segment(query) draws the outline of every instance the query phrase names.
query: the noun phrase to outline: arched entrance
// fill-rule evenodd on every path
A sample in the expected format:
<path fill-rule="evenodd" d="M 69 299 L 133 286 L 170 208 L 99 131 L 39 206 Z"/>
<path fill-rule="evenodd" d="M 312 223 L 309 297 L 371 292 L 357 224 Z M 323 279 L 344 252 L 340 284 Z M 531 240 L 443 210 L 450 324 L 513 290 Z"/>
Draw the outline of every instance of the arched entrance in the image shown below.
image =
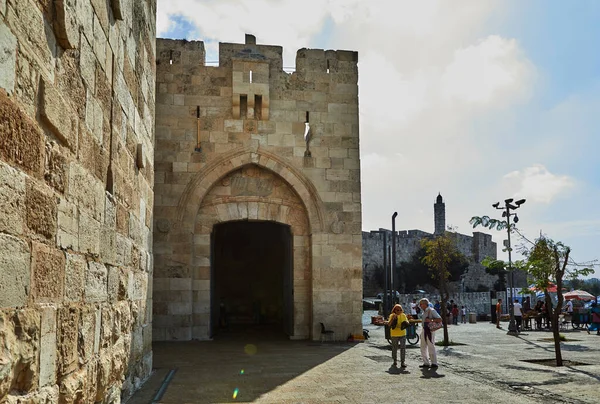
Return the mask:
<path fill-rule="evenodd" d="M 193 240 L 193 262 L 194 284 L 198 286 L 193 298 L 194 338 L 207 338 L 225 330 L 221 321 L 221 309 L 225 311 L 228 324 L 236 327 L 265 326 L 259 328 L 265 331 L 277 330 L 293 338 L 306 338 L 310 336 L 312 301 L 311 244 L 307 210 L 298 195 L 283 178 L 269 170 L 253 164 L 248 164 L 230 172 L 212 185 L 202 200 L 195 220 Z"/>
<path fill-rule="evenodd" d="M 274 335 L 293 336 L 293 272 L 292 239 L 290 226 L 268 221 L 246 221 L 222 222 L 214 226 L 211 238 L 211 337 L 227 334 L 270 333 Z"/>

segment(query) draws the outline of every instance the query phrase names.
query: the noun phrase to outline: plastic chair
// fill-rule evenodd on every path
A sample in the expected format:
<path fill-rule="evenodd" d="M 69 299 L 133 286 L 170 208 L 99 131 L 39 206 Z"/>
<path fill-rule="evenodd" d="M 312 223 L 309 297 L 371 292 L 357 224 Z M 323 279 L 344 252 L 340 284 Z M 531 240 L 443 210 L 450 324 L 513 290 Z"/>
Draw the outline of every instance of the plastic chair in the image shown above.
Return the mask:
<path fill-rule="evenodd" d="M 320 324 L 321 328 L 321 342 L 324 342 L 326 336 L 329 336 L 330 340 L 333 340 L 334 335 L 334 331 L 332 330 L 327 330 L 325 327 L 324 323 L 321 322 Z"/>

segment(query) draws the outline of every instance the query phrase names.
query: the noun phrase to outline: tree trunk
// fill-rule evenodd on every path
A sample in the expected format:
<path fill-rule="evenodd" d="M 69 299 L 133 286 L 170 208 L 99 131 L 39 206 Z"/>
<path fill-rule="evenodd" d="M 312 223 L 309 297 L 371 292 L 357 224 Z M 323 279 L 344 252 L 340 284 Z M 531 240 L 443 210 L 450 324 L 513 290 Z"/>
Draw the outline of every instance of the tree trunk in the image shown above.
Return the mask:
<path fill-rule="evenodd" d="M 559 298 L 559 303 L 556 308 L 552 308 L 552 302 L 549 294 L 545 289 L 545 295 L 546 307 L 548 314 L 553 335 L 554 343 L 555 347 L 556 365 L 559 366 L 563 366 L 559 328 L 559 316 L 561 308 L 560 302 L 561 298 Z M 557 289 L 559 286 L 557 281 L 557 283 Z M 559 295 L 560 291 L 556 294 Z"/>
<path fill-rule="evenodd" d="M 563 279 L 569 255 L 568 251 L 565 257 L 564 262 L 560 263 L 558 251 L 555 249 L 554 251 L 556 263 L 556 267 L 555 272 L 556 276 L 557 296 L 557 306 L 555 310 L 553 310 L 552 323 L 556 357 L 556 362 L 557 366 L 563 366 L 562 354 L 560 345 L 559 322 L 559 316 L 563 305 L 564 299 L 562 294 Z"/>
<path fill-rule="evenodd" d="M 449 339 L 447 319 L 448 318 L 447 313 L 448 313 L 447 302 L 449 295 L 447 291 L 447 283 L 443 277 L 442 277 L 440 281 L 440 285 L 441 307 L 441 312 L 443 328 L 444 336 L 443 345 L 448 347 L 449 343 Z"/>

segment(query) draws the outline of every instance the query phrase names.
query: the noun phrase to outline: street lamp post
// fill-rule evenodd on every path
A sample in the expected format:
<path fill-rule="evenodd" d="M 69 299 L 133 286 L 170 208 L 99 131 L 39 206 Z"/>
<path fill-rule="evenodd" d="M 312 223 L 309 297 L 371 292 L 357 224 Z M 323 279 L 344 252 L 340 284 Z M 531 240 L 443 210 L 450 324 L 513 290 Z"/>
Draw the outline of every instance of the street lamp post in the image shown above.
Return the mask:
<path fill-rule="evenodd" d="M 397 212 L 394 212 L 392 216 L 392 250 L 391 265 L 391 269 L 392 289 L 395 297 L 396 290 L 398 289 L 394 283 L 395 274 L 396 266 L 396 238 L 395 221 L 398 214 Z"/>
<path fill-rule="evenodd" d="M 510 287 L 510 302 L 509 306 L 510 320 L 507 334 L 512 335 L 517 335 L 518 331 L 516 325 L 514 315 L 514 272 L 512 268 L 512 257 L 511 252 L 512 252 L 510 235 L 511 231 L 510 224 L 510 217 L 514 215 L 514 223 L 517 223 L 519 219 L 516 213 L 511 213 L 511 210 L 515 210 L 525 203 L 525 199 L 518 200 L 513 204 L 513 199 L 512 198 L 504 200 L 506 206 L 500 207 L 499 201 L 492 205 L 495 209 L 503 210 L 502 216 L 507 218 L 507 231 L 508 237 L 507 241 L 508 259 L 508 264 L 510 275 L 509 279 Z"/>

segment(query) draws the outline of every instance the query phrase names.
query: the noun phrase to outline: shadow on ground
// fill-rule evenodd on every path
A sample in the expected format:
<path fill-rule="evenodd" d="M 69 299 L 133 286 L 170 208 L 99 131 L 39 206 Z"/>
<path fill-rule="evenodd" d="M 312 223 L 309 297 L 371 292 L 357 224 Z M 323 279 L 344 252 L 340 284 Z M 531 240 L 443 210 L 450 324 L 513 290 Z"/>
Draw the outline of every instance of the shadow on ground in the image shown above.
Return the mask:
<path fill-rule="evenodd" d="M 151 403 L 162 384 L 164 377 L 171 368 L 177 370 L 159 403 L 208 403 L 249 402 L 342 353 L 356 344 L 348 343 L 321 343 L 305 341 L 290 341 L 282 337 L 267 336 L 266 338 L 250 335 L 230 334 L 211 341 L 173 342 L 154 342 L 153 347 L 155 375 L 127 404 Z"/>

